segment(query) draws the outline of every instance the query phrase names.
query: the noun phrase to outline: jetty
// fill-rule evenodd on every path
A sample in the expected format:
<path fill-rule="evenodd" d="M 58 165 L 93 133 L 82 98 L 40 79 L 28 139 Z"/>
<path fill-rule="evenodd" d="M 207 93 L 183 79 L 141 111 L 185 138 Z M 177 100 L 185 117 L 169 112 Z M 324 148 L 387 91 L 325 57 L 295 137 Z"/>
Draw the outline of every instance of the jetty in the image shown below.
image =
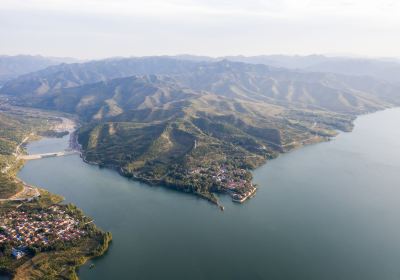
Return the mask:
<path fill-rule="evenodd" d="M 248 199 L 254 197 L 257 189 L 255 188 L 257 187 L 253 187 L 251 190 L 243 194 L 233 194 L 232 196 L 232 200 L 233 202 L 242 203 Z"/>

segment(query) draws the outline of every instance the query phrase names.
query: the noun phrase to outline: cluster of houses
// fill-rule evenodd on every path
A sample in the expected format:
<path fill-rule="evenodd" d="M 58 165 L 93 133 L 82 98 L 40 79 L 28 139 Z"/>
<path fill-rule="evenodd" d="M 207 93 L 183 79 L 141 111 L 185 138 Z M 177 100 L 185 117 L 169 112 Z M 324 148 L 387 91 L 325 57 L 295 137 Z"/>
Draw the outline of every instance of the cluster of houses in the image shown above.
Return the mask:
<path fill-rule="evenodd" d="M 192 175 L 196 175 L 197 174 L 207 176 L 211 176 L 216 185 L 218 185 L 229 194 L 231 195 L 233 201 L 242 203 L 247 199 L 255 195 L 256 189 L 254 185 L 250 181 L 245 179 L 246 171 L 245 169 L 230 169 L 224 165 L 217 168 L 208 168 L 200 167 L 192 169 L 189 173 Z"/>
<path fill-rule="evenodd" d="M 11 211 L 3 216 L 0 221 L 0 244 L 7 242 L 15 247 L 12 253 L 15 258 L 19 258 L 23 254 L 24 250 L 17 248 L 24 248 L 32 245 L 47 246 L 58 240 L 63 241 L 69 241 L 77 239 L 85 235 L 87 233 L 79 228 L 79 221 L 67 214 L 58 206 L 51 206 L 50 208 L 34 213 L 28 213 L 23 211 L 15 210 Z"/>

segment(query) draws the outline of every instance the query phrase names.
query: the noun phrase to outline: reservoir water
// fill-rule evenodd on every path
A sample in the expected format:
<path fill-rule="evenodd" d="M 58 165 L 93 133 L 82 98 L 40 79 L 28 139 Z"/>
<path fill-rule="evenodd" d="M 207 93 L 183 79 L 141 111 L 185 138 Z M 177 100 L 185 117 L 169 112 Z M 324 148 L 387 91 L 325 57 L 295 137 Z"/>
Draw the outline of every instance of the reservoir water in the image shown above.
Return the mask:
<path fill-rule="evenodd" d="M 254 171 L 255 182 L 260 186 L 256 197 L 241 205 L 232 203 L 228 197 L 221 197 L 226 210 L 222 213 L 213 205 L 196 197 L 158 187 L 152 187 L 123 178 L 115 172 L 86 164 L 77 155 L 29 161 L 19 173 L 19 177 L 29 183 L 37 185 L 64 196 L 68 202 L 74 203 L 95 219 L 96 224 L 107 231 L 112 231 L 114 239 L 108 253 L 103 257 L 90 261 L 96 265 L 92 270 L 86 265 L 79 270 L 80 279 L 256 279 L 355 280 L 400 279 L 400 109 L 393 109 L 357 118 L 353 132 L 341 134 L 332 141 L 302 148 L 283 155 Z M 45 152 L 64 148 L 68 141 L 64 139 L 49 139 L 30 144 L 28 148 L 29 152 Z"/>

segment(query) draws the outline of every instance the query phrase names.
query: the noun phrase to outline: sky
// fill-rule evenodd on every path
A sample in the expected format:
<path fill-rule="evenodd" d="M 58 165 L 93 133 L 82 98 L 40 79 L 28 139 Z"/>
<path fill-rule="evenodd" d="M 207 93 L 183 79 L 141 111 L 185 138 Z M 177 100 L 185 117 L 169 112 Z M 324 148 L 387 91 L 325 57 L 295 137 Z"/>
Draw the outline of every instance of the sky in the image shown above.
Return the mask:
<path fill-rule="evenodd" d="M 47 56 L 70 57 L 85 59 L 126 56 L 192 54 L 214 56 L 237 55 L 287 54 L 294 55 L 321 54 L 378 57 L 400 57 L 400 1 L 388 0 L 211 0 L 0 0 L 0 54 L 12 55 L 19 54 L 38 54 Z"/>

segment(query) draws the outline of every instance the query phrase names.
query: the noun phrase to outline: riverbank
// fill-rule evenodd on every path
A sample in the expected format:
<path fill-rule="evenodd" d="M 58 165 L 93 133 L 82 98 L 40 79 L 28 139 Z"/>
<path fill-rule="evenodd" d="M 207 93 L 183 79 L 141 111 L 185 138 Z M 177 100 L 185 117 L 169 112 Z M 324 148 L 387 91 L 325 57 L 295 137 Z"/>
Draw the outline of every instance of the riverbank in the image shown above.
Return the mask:
<path fill-rule="evenodd" d="M 9 175 L 11 179 L 23 185 L 23 189 L 9 199 L 1 199 L 0 204 L 0 211 L 1 215 L 0 222 L 0 272 L 8 274 L 12 279 L 43 279 L 43 277 L 61 277 L 65 279 L 77 279 L 76 270 L 90 259 L 103 255 L 107 250 L 112 238 L 111 233 L 100 230 L 90 219 L 83 215 L 82 211 L 71 204 L 67 205 L 62 203 L 63 198 L 32 186 L 19 179 L 16 173 L 22 168 L 25 161 L 20 160 L 21 149 L 30 138 L 25 137 L 22 143 L 16 146 L 14 157 L 15 162 L 9 162 L 9 169 L 16 169 L 13 173 Z M 60 222 L 52 222 L 47 219 L 42 220 L 42 216 L 48 216 L 55 206 L 67 209 L 59 213 L 68 212 L 69 218 L 77 221 L 70 224 L 65 228 L 60 228 L 59 223 L 64 223 L 65 218 L 59 218 Z M 72 120 L 68 120 L 66 124 L 60 124 L 50 128 L 56 131 L 71 130 L 75 125 Z M 25 220 L 27 216 L 34 215 L 31 222 Z M 23 224 L 18 225 L 18 219 L 23 219 Z M 40 213 L 37 217 L 33 213 Z M 62 118 L 63 122 L 68 119 Z"/>

